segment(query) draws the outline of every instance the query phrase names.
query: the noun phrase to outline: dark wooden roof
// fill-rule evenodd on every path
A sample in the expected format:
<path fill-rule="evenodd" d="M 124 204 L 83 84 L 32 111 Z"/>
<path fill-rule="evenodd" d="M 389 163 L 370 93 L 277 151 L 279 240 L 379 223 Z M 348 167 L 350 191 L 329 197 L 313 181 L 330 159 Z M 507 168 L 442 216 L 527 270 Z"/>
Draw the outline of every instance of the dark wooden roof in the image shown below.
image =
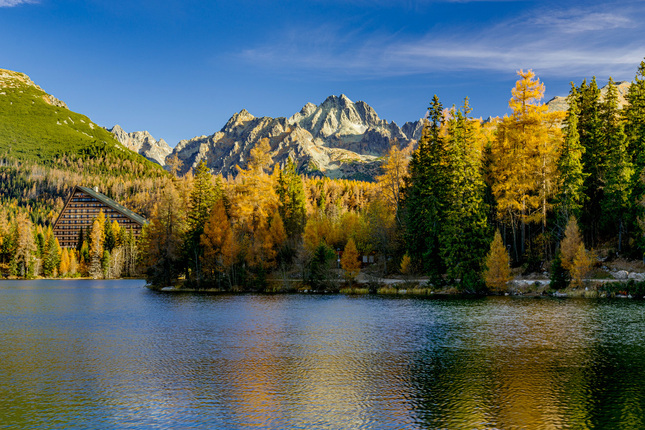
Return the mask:
<path fill-rule="evenodd" d="M 121 205 L 116 202 L 103 194 L 98 192 L 91 188 L 80 186 L 76 186 L 75 188 L 87 194 L 108 206 L 117 211 L 125 215 L 129 218 L 141 225 L 148 223 L 146 219 Z M 75 190 L 72 194 L 72 198 L 75 192 Z"/>

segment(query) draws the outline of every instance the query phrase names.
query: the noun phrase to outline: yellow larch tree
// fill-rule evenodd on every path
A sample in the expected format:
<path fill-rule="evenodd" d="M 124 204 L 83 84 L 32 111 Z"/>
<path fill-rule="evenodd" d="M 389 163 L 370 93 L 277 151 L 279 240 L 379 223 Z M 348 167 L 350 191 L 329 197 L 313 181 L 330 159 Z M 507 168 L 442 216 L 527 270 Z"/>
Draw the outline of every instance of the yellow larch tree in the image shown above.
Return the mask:
<path fill-rule="evenodd" d="M 511 278 L 510 269 L 510 261 L 508 253 L 503 243 L 499 230 L 495 232 L 494 238 L 491 244 L 489 253 L 486 257 L 485 263 L 484 280 L 488 288 L 492 290 L 492 291 L 501 292 L 505 290 L 508 282 Z"/>
<path fill-rule="evenodd" d="M 531 70 L 525 72 L 521 70 L 517 73 L 520 77 L 513 89 L 509 105 L 513 112 L 499 123 L 497 138 L 492 143 L 490 149 L 490 177 L 493 178 L 492 191 L 497 203 L 497 213 L 498 219 L 511 227 L 514 239 L 513 244 L 517 260 L 524 253 L 526 242 L 526 224 L 531 223 L 538 223 L 545 227 L 547 213 L 550 208 L 550 198 L 555 192 L 555 185 L 557 181 L 557 162 L 561 140 L 559 124 L 562 118 L 562 113 L 549 113 L 546 106 L 541 101 L 544 95 L 544 86 Z"/>
<path fill-rule="evenodd" d="M 564 269 L 570 272 L 572 271 L 574 264 L 574 260 L 581 245 L 584 249 L 583 239 L 579 229 L 577 219 L 573 216 L 571 216 L 566 226 L 564 236 L 560 244 L 561 260 L 561 264 Z"/>
<path fill-rule="evenodd" d="M 63 249 L 60 262 L 59 271 L 60 276 L 65 276 L 69 273 L 70 269 L 70 258 L 68 248 L 63 248 Z"/>
<path fill-rule="evenodd" d="M 395 213 L 398 224 L 401 225 L 398 210 L 400 207 L 403 189 L 405 185 L 405 180 L 408 175 L 408 168 L 410 157 L 411 147 L 403 149 L 399 148 L 398 141 L 394 140 L 392 143 L 383 169 L 384 173 L 376 178 L 384 198 Z"/>
<path fill-rule="evenodd" d="M 361 264 L 359 260 L 360 256 L 353 239 L 349 238 L 343 252 L 340 263 L 343 270 L 344 270 L 345 276 L 348 282 L 353 282 L 360 272 Z"/>
<path fill-rule="evenodd" d="M 571 274 L 571 286 L 578 287 L 582 286 L 584 278 L 588 275 L 592 267 L 592 260 L 589 252 L 585 249 L 584 245 L 585 244 L 581 242 L 578 247 L 574 258 L 572 263 L 570 272 Z"/>

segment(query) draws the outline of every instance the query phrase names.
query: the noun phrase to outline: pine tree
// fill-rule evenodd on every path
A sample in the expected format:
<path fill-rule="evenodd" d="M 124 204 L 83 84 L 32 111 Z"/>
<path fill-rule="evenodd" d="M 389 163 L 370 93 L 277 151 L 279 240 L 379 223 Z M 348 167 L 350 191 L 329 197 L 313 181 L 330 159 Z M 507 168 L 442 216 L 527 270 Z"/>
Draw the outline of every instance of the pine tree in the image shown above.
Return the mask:
<path fill-rule="evenodd" d="M 610 77 L 607 93 L 601 107 L 601 115 L 603 130 L 604 146 L 607 152 L 607 163 L 605 175 L 605 184 L 603 198 L 601 202 L 604 224 L 610 227 L 613 232 L 617 232 L 618 251 L 621 252 L 623 240 L 629 220 L 629 214 L 631 207 L 631 191 L 633 168 L 627 150 L 623 124 L 619 115 L 618 104 L 618 93 L 612 79 Z"/>
<path fill-rule="evenodd" d="M 559 229 L 558 236 L 561 236 L 570 217 L 580 217 L 582 206 L 585 200 L 584 187 L 584 178 L 582 159 L 585 149 L 580 143 L 578 127 L 578 117 L 579 113 L 577 88 L 573 84 L 567 100 L 569 105 L 564 126 L 565 134 L 558 164 L 559 179 L 558 195 L 556 199 L 557 205 L 557 224 Z"/>
<path fill-rule="evenodd" d="M 487 287 L 493 291 L 500 292 L 505 290 L 508 282 L 511 278 L 510 273 L 510 259 L 507 250 L 503 243 L 500 232 L 496 231 L 492 243 L 491 241 L 490 249 L 485 261 L 484 279 Z"/>
<path fill-rule="evenodd" d="M 346 280 L 351 283 L 353 282 L 360 272 L 360 268 L 361 264 L 359 260 L 360 256 L 355 244 L 354 240 L 350 238 L 345 246 L 340 262 L 341 266 L 344 271 Z"/>

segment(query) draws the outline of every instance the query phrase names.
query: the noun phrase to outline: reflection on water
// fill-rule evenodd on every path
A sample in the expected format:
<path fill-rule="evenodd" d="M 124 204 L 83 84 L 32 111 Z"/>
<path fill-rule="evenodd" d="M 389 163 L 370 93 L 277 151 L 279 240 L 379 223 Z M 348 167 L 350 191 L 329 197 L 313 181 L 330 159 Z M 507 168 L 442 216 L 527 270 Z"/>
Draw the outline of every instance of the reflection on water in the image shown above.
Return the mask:
<path fill-rule="evenodd" d="M 500 298 L 474 299 L 393 299 L 373 297 L 160 295 L 144 289 L 142 281 L 2 281 L 0 291 L 0 427 L 23 428 L 343 428 L 550 429 L 645 428 L 645 302 Z"/>

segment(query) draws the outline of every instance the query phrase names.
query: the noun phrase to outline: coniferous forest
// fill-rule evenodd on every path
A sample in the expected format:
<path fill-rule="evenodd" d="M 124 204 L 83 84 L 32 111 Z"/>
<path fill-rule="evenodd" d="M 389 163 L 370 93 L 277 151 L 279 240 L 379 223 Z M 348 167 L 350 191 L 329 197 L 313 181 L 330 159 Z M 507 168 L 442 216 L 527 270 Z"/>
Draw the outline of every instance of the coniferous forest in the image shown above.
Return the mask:
<path fill-rule="evenodd" d="M 437 96 L 432 97 L 422 137 L 414 147 L 400 148 L 394 140 L 375 183 L 300 176 L 292 163 L 278 166 L 271 161 L 269 142 L 260 141 L 252 151 L 250 164 L 233 177 L 213 176 L 204 163 L 182 177 L 176 176 L 178 160 L 174 159 L 170 174 L 103 154 L 69 157 L 48 165 L 15 159 L 9 154 L 1 157 L 0 270 L 4 276 L 78 276 L 111 277 L 145 275 L 151 285 L 226 290 L 290 290 L 303 285 L 312 290 L 337 290 L 341 273 L 344 285 L 352 284 L 363 269 L 361 261 L 374 262 L 368 270 L 374 278 L 396 275 L 466 292 L 503 291 L 511 276 L 548 272 L 553 288 L 582 286 L 599 262 L 618 257 L 642 261 L 645 245 L 645 61 L 641 63 L 621 107 L 618 90 L 611 78 L 603 95 L 594 78 L 571 85 L 566 112 L 549 112 L 543 101 L 545 87 L 531 71 L 520 71 L 509 102 L 510 115 L 485 121 L 472 117 L 468 98 L 462 106 L 444 107 Z M 150 219 L 138 243 L 99 217 L 75 249 L 61 250 L 50 230 L 69 190 L 78 183 L 97 183 L 109 196 Z"/>

